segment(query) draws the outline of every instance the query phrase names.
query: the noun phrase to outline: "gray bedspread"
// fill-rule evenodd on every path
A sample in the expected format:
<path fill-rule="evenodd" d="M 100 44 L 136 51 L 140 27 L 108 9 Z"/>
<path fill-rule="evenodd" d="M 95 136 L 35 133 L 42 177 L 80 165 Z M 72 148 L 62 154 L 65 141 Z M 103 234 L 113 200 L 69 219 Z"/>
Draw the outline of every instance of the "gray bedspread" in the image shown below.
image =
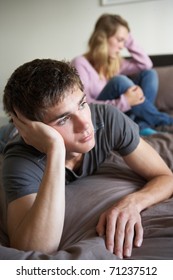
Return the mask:
<path fill-rule="evenodd" d="M 76 181 L 70 184 L 66 188 L 66 211 L 64 229 L 59 249 L 58 251 L 51 255 L 47 255 L 39 252 L 30 251 L 26 252 L 14 249 L 9 247 L 5 226 L 5 200 L 1 186 L 0 189 L 0 259 L 18 259 L 16 260 L 25 259 L 48 259 L 75 260 L 79 259 L 98 260 L 113 260 L 118 258 L 106 249 L 105 244 L 104 237 L 97 236 L 95 229 L 99 216 L 104 210 L 127 194 L 135 191 L 141 188 L 145 182 L 141 177 L 135 174 L 128 168 L 120 157 L 115 153 L 113 153 L 102 165 L 96 173 L 91 176 Z M 141 213 L 144 230 L 144 240 L 141 248 L 134 248 L 130 259 L 173 259 L 173 198 L 170 199 L 151 207 Z M 147 142 L 154 146 L 173 171 L 173 134 L 165 133 L 146 138 Z"/>

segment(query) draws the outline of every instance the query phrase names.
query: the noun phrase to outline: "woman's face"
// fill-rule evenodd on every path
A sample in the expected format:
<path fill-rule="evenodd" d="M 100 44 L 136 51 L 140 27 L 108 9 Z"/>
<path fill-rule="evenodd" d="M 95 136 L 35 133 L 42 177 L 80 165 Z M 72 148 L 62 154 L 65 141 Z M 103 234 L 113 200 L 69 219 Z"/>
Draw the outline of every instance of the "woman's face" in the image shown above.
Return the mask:
<path fill-rule="evenodd" d="M 108 38 L 108 53 L 110 58 L 116 58 L 117 54 L 124 48 L 124 45 L 128 37 L 129 32 L 128 32 L 127 28 L 123 26 L 119 26 L 119 27 L 116 33 L 112 36 Z"/>

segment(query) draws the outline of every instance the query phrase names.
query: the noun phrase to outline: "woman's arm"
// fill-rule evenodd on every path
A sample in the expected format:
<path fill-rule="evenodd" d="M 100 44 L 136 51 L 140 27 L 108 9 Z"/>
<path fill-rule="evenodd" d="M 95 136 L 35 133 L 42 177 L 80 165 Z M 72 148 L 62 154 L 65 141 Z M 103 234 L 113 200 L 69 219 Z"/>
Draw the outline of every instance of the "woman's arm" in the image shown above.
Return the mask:
<path fill-rule="evenodd" d="M 131 58 L 127 59 L 123 59 L 122 62 L 121 70 L 120 71 L 122 74 L 129 75 L 137 73 L 142 70 L 144 70 L 151 69 L 153 66 L 153 64 L 151 60 L 147 54 L 143 49 L 136 41 L 133 37 L 131 33 L 130 32 L 127 40 L 125 44 L 125 46 L 129 52 L 131 56 Z"/>
<path fill-rule="evenodd" d="M 99 95 L 108 82 L 106 79 L 101 78 L 94 68 L 93 67 L 87 60 L 84 56 L 79 56 L 75 58 L 74 58 L 71 63 L 77 70 L 81 80 L 84 86 L 84 91 L 86 95 L 87 101 L 90 105 L 90 103 L 105 104 L 110 104 L 117 107 L 120 111 L 125 112 L 131 109 L 131 107 L 126 98 L 124 94 L 122 94 L 119 98 L 112 100 L 106 99 L 108 100 L 99 100 L 97 99 Z"/>

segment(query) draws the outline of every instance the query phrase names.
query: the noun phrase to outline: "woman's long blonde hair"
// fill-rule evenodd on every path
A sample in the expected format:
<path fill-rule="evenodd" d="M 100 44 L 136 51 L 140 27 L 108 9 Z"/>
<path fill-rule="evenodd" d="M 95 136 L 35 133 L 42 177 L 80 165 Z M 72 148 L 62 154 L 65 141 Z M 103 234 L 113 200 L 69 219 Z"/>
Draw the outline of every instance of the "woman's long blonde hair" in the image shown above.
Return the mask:
<path fill-rule="evenodd" d="M 129 25 L 128 25 L 127 21 L 122 18 L 121 16 L 117 15 L 107 14 L 103 14 L 97 21 L 93 32 L 90 38 L 88 43 L 89 47 L 89 52 L 85 55 L 88 60 L 100 75 L 104 75 L 107 79 L 109 79 L 115 75 L 119 71 L 121 59 L 119 55 L 114 59 L 109 59 L 108 52 L 108 46 L 107 39 L 112 36 L 117 32 L 119 26 L 123 26 L 127 28 L 128 31 L 130 31 Z"/>

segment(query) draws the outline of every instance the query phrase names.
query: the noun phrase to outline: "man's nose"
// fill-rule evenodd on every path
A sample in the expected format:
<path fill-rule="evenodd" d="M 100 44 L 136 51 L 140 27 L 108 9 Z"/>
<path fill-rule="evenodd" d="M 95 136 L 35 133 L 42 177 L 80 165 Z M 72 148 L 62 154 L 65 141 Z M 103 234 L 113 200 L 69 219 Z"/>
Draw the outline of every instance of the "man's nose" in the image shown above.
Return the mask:
<path fill-rule="evenodd" d="M 83 116 L 76 116 L 75 121 L 75 132 L 83 132 L 88 129 L 89 126 L 87 118 L 86 118 Z"/>

